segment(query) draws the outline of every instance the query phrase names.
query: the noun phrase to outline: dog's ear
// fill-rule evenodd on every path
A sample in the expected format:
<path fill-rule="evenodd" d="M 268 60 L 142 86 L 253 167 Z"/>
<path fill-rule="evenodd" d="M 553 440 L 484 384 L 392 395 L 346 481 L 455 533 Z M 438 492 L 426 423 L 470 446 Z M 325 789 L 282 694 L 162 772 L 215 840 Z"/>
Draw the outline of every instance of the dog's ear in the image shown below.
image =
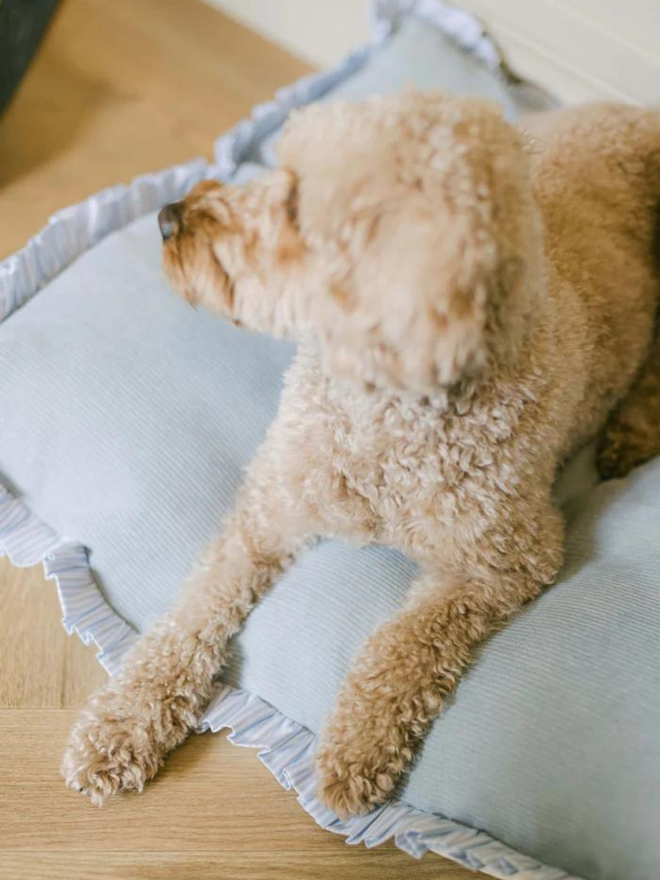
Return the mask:
<path fill-rule="evenodd" d="M 328 312 L 318 324 L 328 369 L 352 381 L 427 393 L 482 374 L 492 357 L 509 357 L 514 353 L 528 321 L 530 309 L 529 279 L 540 253 L 540 236 L 528 186 L 509 203 L 510 192 L 504 199 L 487 196 L 447 201 L 439 194 L 431 200 L 410 192 L 359 213 L 349 221 L 345 239 L 351 251 L 347 270 L 331 285 Z"/>
<path fill-rule="evenodd" d="M 491 356 L 515 349 L 529 310 L 529 296 L 524 290 L 529 268 L 540 256 L 540 233 L 529 180 L 527 156 L 514 129 L 502 119 L 500 110 L 488 103 L 416 93 L 364 104 L 313 108 L 294 118 L 283 139 L 279 155 L 300 174 L 300 222 L 303 235 L 325 259 L 324 276 L 329 279 L 328 296 L 315 297 L 315 321 L 328 369 L 354 382 L 429 392 L 483 372 Z"/>
<path fill-rule="evenodd" d="M 281 167 L 275 169 L 264 176 L 263 180 L 265 192 L 265 205 L 277 212 L 282 211 L 284 218 L 294 225 L 297 221 L 298 201 L 298 176 L 291 168 Z"/>
<path fill-rule="evenodd" d="M 266 210 L 267 221 L 262 228 L 262 236 L 271 249 L 275 268 L 290 267 L 292 263 L 301 260 L 305 249 L 299 227 L 299 177 L 292 169 L 282 167 L 269 172 L 263 179 L 265 190 L 264 206 Z"/>
<path fill-rule="evenodd" d="M 384 385 L 427 393 L 467 375 L 479 372 L 484 367 L 486 355 L 484 340 L 489 289 L 496 266 L 495 248 L 490 240 L 478 234 L 468 215 L 433 211 L 423 201 L 407 195 L 397 203 L 375 207 L 354 218 L 349 236 L 353 256 L 350 270 L 329 289 L 332 304 L 318 325 L 328 369 L 349 380 L 380 386 Z"/>

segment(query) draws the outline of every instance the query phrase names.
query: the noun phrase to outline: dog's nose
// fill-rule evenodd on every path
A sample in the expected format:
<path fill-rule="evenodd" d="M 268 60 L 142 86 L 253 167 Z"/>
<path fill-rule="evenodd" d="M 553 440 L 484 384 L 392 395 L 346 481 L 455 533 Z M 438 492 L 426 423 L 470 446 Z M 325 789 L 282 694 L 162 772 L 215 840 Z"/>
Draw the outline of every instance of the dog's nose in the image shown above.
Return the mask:
<path fill-rule="evenodd" d="M 158 217 L 158 222 L 163 241 L 165 241 L 172 237 L 178 230 L 180 225 L 181 215 L 180 202 L 165 205 L 159 212 Z"/>

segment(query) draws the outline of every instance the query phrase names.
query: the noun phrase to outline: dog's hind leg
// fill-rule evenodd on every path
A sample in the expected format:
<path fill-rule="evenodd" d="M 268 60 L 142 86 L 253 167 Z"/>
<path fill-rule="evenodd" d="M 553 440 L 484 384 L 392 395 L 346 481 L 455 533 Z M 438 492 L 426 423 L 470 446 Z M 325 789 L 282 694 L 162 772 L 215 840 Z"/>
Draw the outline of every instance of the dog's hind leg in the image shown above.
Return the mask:
<path fill-rule="evenodd" d="M 628 394 L 610 416 L 600 441 L 597 453 L 597 466 L 602 479 L 624 477 L 629 471 L 660 453 L 660 325 L 646 361 Z"/>
<path fill-rule="evenodd" d="M 219 537 L 210 547 L 192 575 L 175 609 L 143 636 L 128 657 L 118 675 L 93 695 L 71 733 L 61 768 L 68 786 L 87 794 L 99 806 L 107 796 L 122 790 L 139 790 L 157 773 L 167 753 L 180 744 L 197 725 L 214 691 L 217 676 L 226 662 L 228 640 L 239 630 L 250 611 L 300 551 L 313 541 L 309 521 L 302 522 L 283 489 L 276 455 L 264 454 L 253 463 L 241 496 Z"/>

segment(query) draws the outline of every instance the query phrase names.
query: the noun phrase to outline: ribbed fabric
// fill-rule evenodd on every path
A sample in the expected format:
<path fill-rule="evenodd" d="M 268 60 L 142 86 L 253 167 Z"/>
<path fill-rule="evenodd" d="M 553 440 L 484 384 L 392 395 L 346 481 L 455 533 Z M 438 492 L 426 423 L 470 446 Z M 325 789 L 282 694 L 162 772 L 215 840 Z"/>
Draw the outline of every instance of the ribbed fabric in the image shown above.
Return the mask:
<path fill-rule="evenodd" d="M 26 248 L 0 266 L 0 316 L 12 316 L 0 325 L 0 471 L 9 490 L 0 490 L 0 550 L 21 565 L 42 559 L 59 592 L 67 629 L 98 645 L 102 664 L 113 674 L 140 630 L 169 606 L 197 551 L 214 532 L 274 411 L 282 373 L 291 356 L 290 347 L 243 334 L 203 313 L 194 313 L 162 284 L 155 210 L 205 176 L 250 176 L 259 168 L 243 166 L 292 109 L 341 84 L 352 98 L 370 84 L 370 61 L 401 75 L 397 65 L 413 71 L 415 47 L 448 44 L 419 25 L 433 23 L 473 52 L 502 80 L 507 74 L 492 42 L 472 17 L 432 0 L 375 3 L 375 41 L 329 74 L 317 75 L 287 89 L 216 143 L 217 167 L 196 162 L 113 188 L 60 213 Z M 322 825 L 371 846 L 390 837 L 414 856 L 431 849 L 493 876 L 532 880 L 558 880 L 578 875 L 596 880 L 657 880 L 660 851 L 655 826 L 660 809 L 659 535 L 660 464 L 654 463 L 629 478 L 588 492 L 594 478 L 585 455 L 568 472 L 560 495 L 573 520 L 563 581 L 486 646 L 449 709 L 434 726 L 403 793 L 403 802 L 351 823 L 340 823 L 314 800 L 313 739 L 364 636 L 397 609 L 415 568 L 397 553 L 379 548 L 357 550 L 327 541 L 302 557 L 259 607 L 236 643 L 228 680 L 243 690 L 227 690 L 213 703 L 205 724 L 232 727 L 236 743 L 266 748 L 262 759 L 283 783 L 298 790 L 301 804 Z M 457 53 L 455 89 L 460 90 L 461 57 Z"/>
<path fill-rule="evenodd" d="M 442 19 L 447 25 L 446 29 L 428 26 L 434 4 L 419 4 L 416 15 L 405 17 L 393 34 L 386 27 L 377 30 L 388 38 L 385 47 L 371 47 L 367 61 L 363 58 L 365 50 L 359 51 L 349 73 L 329 91 L 320 91 L 317 96 L 320 101 L 358 100 L 369 94 L 390 94 L 414 84 L 423 89 L 441 89 L 450 92 L 482 97 L 500 103 L 506 118 L 514 120 L 524 113 L 547 109 L 556 106 L 556 102 L 541 90 L 526 83 L 513 84 L 503 68 L 501 59 L 489 36 L 485 34 L 474 18 L 459 10 L 446 9 Z M 278 120 L 276 130 L 267 136 L 257 137 L 247 145 L 249 159 L 271 166 L 276 164 L 276 148 L 281 123 L 288 114 L 287 106 L 282 105 L 282 120 Z"/>
<path fill-rule="evenodd" d="M 531 858 L 520 855 L 485 833 L 421 811 L 402 803 L 385 805 L 366 816 L 341 820 L 315 798 L 316 782 L 314 759 L 317 743 L 314 735 L 254 695 L 225 686 L 211 705 L 202 722 L 201 729 L 215 732 L 227 728 L 232 731 L 228 738 L 235 745 L 260 749 L 259 758 L 283 786 L 297 792 L 299 802 L 322 828 L 346 836 L 349 845 L 363 844 L 369 848 L 377 846 L 392 838 L 399 848 L 419 859 L 429 851 L 445 856 L 472 870 L 482 871 L 502 880 L 514 877 L 518 880 L 578 880 L 562 870 L 548 867 Z"/>
<path fill-rule="evenodd" d="M 142 630 L 169 606 L 202 546 L 215 534 L 232 503 L 245 465 L 250 461 L 276 411 L 282 374 L 292 355 L 291 346 L 245 333 L 203 311 L 196 311 L 169 289 L 160 274 L 161 242 L 155 215 L 150 214 L 106 237 L 3 323 L 0 344 L 0 411 L 13 416 L 0 422 L 0 467 L 33 512 L 67 542 L 90 548 L 90 563 L 101 586 L 118 612 L 132 625 Z"/>
<path fill-rule="evenodd" d="M 147 212 L 179 198 L 197 181 L 211 175 L 211 169 L 203 158 L 153 174 L 146 174 L 135 179 L 130 186 L 120 185 L 109 188 L 80 203 L 63 209 L 51 217 L 46 227 L 29 241 L 26 247 L 0 263 L 0 321 L 7 317 L 83 252 L 98 242 L 108 234 Z"/>

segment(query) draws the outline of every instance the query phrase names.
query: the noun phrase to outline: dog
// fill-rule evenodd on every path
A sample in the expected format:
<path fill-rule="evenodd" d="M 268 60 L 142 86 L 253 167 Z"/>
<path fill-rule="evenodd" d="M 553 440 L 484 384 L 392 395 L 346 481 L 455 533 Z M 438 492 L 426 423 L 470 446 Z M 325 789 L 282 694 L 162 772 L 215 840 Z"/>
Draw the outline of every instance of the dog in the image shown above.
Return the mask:
<path fill-rule="evenodd" d="M 551 495 L 558 468 L 573 451 L 600 435 L 598 459 L 603 476 L 618 476 L 660 451 L 660 340 L 656 323 L 660 286 L 657 238 L 660 198 L 660 113 L 622 106 L 594 105 L 530 117 L 516 128 L 503 120 L 499 108 L 479 100 L 413 91 L 356 104 L 313 106 L 295 114 L 280 139 L 280 166 L 242 188 L 207 180 L 159 214 L 166 274 L 185 299 L 253 331 L 294 339 L 299 349 L 286 377 L 277 416 L 249 469 L 234 508 L 188 582 L 175 609 L 140 639 L 118 676 L 94 695 L 72 732 L 62 765 L 66 781 L 98 804 L 117 790 L 140 790 L 198 723 L 227 657 L 228 642 L 266 591 L 299 554 L 323 536 L 396 547 L 419 564 L 421 572 L 399 613 L 371 635 L 337 697 L 317 751 L 318 798 L 342 817 L 364 813 L 392 797 L 421 740 L 484 639 L 555 580 L 562 564 L 565 525 Z"/>

